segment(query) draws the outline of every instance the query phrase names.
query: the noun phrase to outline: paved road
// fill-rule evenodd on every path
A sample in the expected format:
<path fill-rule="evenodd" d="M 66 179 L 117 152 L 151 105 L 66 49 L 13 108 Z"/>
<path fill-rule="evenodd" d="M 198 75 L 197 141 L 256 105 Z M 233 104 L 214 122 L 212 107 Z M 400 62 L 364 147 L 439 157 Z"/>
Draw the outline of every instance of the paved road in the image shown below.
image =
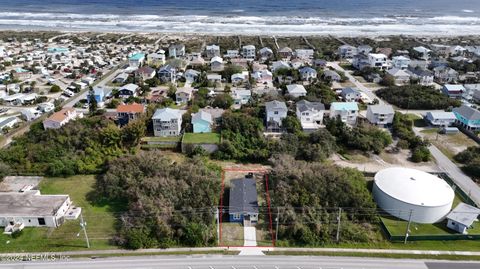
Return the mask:
<path fill-rule="evenodd" d="M 337 63 L 339 62 L 328 62 L 326 65 L 331 67 L 337 71 L 339 71 L 343 72 L 348 79 L 354 84 L 356 88 L 362 92 L 363 92 L 373 101 L 375 98 L 378 99 L 380 104 L 384 103 L 379 97 L 378 98 L 374 92 L 365 86 L 353 76 L 342 67 Z"/>
<path fill-rule="evenodd" d="M 269 256 L 257 257 L 209 255 L 197 255 L 195 256 L 164 256 L 100 258 L 94 260 L 88 259 L 48 262 L 26 262 L 6 264 L 0 264 L 0 268 L 49 269 L 63 268 L 80 269 L 88 268 L 90 269 L 103 268 L 107 269 L 112 268 L 156 268 L 161 269 L 165 268 L 172 269 L 238 269 L 242 268 L 259 269 L 310 269 L 317 268 L 370 269 L 432 269 L 455 268 L 461 269 L 480 268 L 480 263 L 435 261 L 431 261 L 404 259 L 400 260 L 396 259 L 386 259 L 351 257 L 332 257 L 310 256 Z"/>
<path fill-rule="evenodd" d="M 443 171 L 449 174 L 452 179 L 463 191 L 467 193 L 472 200 L 478 205 L 480 205 L 480 187 L 469 177 L 464 174 L 455 163 L 454 163 L 447 157 L 435 146 L 431 145 L 429 149 L 433 157 L 436 159 L 438 167 Z"/>

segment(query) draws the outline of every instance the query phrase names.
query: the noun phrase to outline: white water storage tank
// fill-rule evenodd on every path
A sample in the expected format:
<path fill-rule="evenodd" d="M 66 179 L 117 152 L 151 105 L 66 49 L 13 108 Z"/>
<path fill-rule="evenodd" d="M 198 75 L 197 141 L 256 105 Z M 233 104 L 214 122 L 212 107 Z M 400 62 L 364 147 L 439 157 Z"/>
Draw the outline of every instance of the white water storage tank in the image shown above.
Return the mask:
<path fill-rule="evenodd" d="M 419 223 L 433 223 L 441 221 L 450 212 L 455 195 L 453 189 L 442 179 L 434 175 L 414 169 L 397 167 L 385 169 L 377 172 L 374 179 L 373 194 L 375 200 L 378 206 L 386 212 L 401 219 L 408 220 L 412 211 L 412 221 Z"/>

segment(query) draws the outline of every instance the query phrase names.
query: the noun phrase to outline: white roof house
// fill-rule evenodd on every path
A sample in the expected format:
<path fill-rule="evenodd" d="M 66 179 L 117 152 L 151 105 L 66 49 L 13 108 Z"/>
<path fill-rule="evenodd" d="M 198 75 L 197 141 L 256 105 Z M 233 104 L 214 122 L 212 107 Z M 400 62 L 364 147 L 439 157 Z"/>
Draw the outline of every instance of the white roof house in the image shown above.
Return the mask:
<path fill-rule="evenodd" d="M 307 92 L 303 85 L 295 84 L 291 84 L 293 85 L 289 85 L 285 86 L 287 87 L 288 94 L 292 96 L 297 98 L 302 96 L 306 96 Z"/>
<path fill-rule="evenodd" d="M 439 112 L 433 111 L 435 112 L 427 112 L 425 116 L 425 120 L 427 120 L 431 125 L 436 126 L 446 127 L 450 126 L 456 121 L 456 117 L 454 113 L 452 112 Z"/>
<path fill-rule="evenodd" d="M 377 125 L 381 125 L 382 126 L 391 124 L 393 122 L 394 114 L 393 106 L 384 104 L 380 104 L 378 105 L 372 105 L 368 106 L 366 116 L 370 123 Z"/>

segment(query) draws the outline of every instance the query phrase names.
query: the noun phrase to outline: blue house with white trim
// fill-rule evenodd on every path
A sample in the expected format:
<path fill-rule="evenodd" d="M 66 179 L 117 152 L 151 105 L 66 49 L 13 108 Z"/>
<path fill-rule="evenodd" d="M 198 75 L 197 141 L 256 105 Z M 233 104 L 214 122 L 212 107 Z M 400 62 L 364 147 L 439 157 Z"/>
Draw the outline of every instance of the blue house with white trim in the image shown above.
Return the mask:
<path fill-rule="evenodd" d="M 466 105 L 462 105 L 461 107 L 455 108 L 454 107 L 453 112 L 455 115 L 456 119 L 456 123 L 468 130 L 477 131 L 475 130 L 480 130 L 480 111 L 471 107 Z"/>
<path fill-rule="evenodd" d="M 242 223 L 248 225 L 253 223 L 257 223 L 259 210 L 258 209 L 258 203 L 256 185 L 256 180 L 252 177 L 245 177 L 231 180 L 229 203 L 229 221 L 232 222 Z"/>

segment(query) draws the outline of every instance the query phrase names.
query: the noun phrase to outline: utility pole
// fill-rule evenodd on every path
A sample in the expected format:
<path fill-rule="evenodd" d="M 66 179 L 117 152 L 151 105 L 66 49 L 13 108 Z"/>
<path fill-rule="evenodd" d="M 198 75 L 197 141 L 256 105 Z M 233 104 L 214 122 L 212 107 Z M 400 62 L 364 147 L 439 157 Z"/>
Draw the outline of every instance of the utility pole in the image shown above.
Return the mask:
<path fill-rule="evenodd" d="M 87 248 L 90 248 L 89 238 L 88 237 L 86 229 L 87 224 L 84 220 L 83 218 L 83 214 L 81 212 L 80 217 L 80 225 L 81 229 L 79 233 L 77 233 L 77 237 L 80 236 L 80 232 L 83 230 L 84 235 L 86 240 L 87 246 Z"/>
<path fill-rule="evenodd" d="M 341 218 L 341 214 L 342 210 L 340 206 L 339 209 L 339 210 L 337 218 L 337 227 L 336 240 L 338 244 L 340 237 Z"/>
<path fill-rule="evenodd" d="M 413 209 L 411 209 L 410 212 L 408 224 L 406 229 L 405 236 L 404 244 L 408 243 L 407 242 L 407 238 L 408 240 L 409 233 L 411 222 L 413 211 Z"/>
<path fill-rule="evenodd" d="M 220 245 L 220 221 L 219 217 L 220 219 L 219 210 L 217 206 L 216 210 L 216 214 L 217 230 L 217 245 Z"/>
<path fill-rule="evenodd" d="M 280 215 L 279 214 L 279 207 L 277 207 L 277 211 L 276 224 L 275 237 L 275 241 L 276 243 L 278 239 L 278 235 L 279 219 Z"/>

